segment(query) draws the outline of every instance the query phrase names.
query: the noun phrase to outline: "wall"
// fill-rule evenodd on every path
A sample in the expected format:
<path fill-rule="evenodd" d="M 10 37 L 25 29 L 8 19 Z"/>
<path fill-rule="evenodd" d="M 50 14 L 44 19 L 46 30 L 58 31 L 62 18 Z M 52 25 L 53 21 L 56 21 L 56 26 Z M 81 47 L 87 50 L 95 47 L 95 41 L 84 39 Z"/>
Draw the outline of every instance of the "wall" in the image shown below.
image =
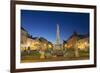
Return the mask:
<path fill-rule="evenodd" d="M 10 73 L 10 0 L 0 0 L 0 73 Z M 79 73 L 99 73 L 100 71 L 100 55 L 99 51 L 100 53 L 100 49 L 99 42 L 100 44 L 100 40 L 99 36 L 100 38 L 100 32 L 99 34 L 100 28 L 99 29 L 100 25 L 100 19 L 99 21 L 100 17 L 100 0 L 33 0 L 36 1 L 50 2 L 63 3 L 82 4 L 97 5 L 97 25 L 98 23 L 97 27 L 98 31 L 97 29 L 98 33 L 97 31 L 98 36 L 96 37 L 98 37 L 97 42 L 98 43 L 97 46 L 98 44 L 97 49 L 97 62 L 98 60 L 97 64 L 97 68 L 91 68 L 77 69 L 61 70 L 44 71 L 38 72 L 34 72 L 35 73 L 52 73 L 50 72 L 54 73 L 56 72 L 61 73 L 59 72 L 66 73 L 76 73 L 74 72 Z M 34 73 L 32 72 L 30 72 L 30 73 Z"/>

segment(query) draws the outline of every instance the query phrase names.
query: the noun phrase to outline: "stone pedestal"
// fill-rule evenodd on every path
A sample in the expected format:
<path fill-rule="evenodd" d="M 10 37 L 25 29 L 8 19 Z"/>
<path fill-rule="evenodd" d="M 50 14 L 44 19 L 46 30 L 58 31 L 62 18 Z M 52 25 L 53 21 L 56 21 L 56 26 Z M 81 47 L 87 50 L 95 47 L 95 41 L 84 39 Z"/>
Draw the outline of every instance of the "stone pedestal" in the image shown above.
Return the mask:
<path fill-rule="evenodd" d="M 79 57 L 79 49 L 77 48 L 75 48 L 75 57 Z"/>
<path fill-rule="evenodd" d="M 40 59 L 44 59 L 45 57 L 45 52 L 44 51 L 40 51 Z"/>
<path fill-rule="evenodd" d="M 55 44 L 54 49 L 58 50 L 62 49 L 62 45 L 60 44 Z"/>

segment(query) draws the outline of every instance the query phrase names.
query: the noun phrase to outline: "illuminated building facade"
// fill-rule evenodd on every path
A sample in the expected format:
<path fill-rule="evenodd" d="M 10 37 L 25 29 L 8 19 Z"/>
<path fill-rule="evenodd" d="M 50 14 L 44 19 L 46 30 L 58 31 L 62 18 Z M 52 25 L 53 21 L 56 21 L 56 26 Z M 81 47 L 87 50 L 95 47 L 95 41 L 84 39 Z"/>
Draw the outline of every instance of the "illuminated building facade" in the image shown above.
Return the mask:
<path fill-rule="evenodd" d="M 53 48 L 53 44 L 44 38 L 42 37 L 34 37 L 30 36 L 24 28 L 21 28 L 21 51 L 28 50 L 29 47 L 31 51 L 32 50 L 40 50 L 44 51 L 49 48 Z"/>
<path fill-rule="evenodd" d="M 63 47 L 67 49 L 70 49 L 77 48 L 81 50 L 88 50 L 89 48 L 89 36 L 87 35 L 80 35 L 75 32 L 71 35 L 73 36 L 69 36 L 71 37 L 67 40 L 63 42 L 64 47 L 63 45 Z"/>

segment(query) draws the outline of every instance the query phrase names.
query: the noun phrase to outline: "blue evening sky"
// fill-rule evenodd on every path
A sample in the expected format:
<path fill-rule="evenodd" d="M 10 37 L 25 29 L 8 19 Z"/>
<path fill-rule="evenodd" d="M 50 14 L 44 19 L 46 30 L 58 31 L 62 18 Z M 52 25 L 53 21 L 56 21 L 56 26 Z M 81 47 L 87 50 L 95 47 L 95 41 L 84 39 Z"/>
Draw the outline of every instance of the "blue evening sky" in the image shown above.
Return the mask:
<path fill-rule="evenodd" d="M 47 39 L 47 40 L 53 42 L 51 43 L 55 43 L 56 39 L 56 34 L 57 24 L 59 24 L 60 30 L 60 38 L 61 44 L 63 40 L 67 40 L 73 33 L 75 31 L 80 34 L 85 34 L 89 33 L 89 13 L 83 13 L 67 12 L 60 12 L 46 11 L 42 11 L 26 10 L 21 10 L 21 26 L 28 31 L 28 33 L 34 37 L 43 37 Z"/>

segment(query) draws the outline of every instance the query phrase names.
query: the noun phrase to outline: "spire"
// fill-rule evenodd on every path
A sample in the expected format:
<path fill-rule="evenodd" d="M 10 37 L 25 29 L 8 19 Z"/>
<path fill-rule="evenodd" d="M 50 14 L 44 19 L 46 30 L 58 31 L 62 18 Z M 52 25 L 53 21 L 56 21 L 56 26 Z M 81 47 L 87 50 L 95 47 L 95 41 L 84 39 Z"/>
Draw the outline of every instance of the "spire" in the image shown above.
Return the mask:
<path fill-rule="evenodd" d="M 56 44 L 60 44 L 60 32 L 59 25 L 57 23 L 57 28 L 56 39 Z"/>

